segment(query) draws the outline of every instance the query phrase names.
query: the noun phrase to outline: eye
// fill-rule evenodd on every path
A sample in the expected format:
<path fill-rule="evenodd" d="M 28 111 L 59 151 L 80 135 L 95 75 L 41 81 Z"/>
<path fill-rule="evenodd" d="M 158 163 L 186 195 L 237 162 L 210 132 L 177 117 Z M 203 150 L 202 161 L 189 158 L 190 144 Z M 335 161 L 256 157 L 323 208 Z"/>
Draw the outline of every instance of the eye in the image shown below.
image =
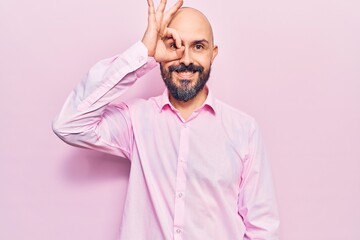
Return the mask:
<path fill-rule="evenodd" d="M 204 48 L 203 44 L 195 44 L 194 47 L 196 50 L 200 50 L 204 49 Z"/>
<path fill-rule="evenodd" d="M 170 50 L 171 49 L 175 49 L 173 50 L 177 49 L 176 43 L 175 42 L 171 42 L 169 45 Z"/>

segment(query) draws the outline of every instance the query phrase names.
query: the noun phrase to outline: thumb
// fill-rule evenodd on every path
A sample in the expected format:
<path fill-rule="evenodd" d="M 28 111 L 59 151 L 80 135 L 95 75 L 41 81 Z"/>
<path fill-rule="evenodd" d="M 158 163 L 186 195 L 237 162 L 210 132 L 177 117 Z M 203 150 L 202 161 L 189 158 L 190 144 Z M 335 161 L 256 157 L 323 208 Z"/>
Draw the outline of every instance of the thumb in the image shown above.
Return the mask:
<path fill-rule="evenodd" d="M 181 59 L 184 54 L 185 50 L 185 47 L 183 46 L 179 47 L 181 48 L 177 48 L 175 52 L 177 57 L 179 58 L 177 59 Z"/>
<path fill-rule="evenodd" d="M 173 61 L 181 59 L 184 53 L 185 49 L 185 47 L 183 46 L 179 48 L 174 51 L 169 51 L 166 53 L 166 57 L 162 60 L 165 61 Z"/>

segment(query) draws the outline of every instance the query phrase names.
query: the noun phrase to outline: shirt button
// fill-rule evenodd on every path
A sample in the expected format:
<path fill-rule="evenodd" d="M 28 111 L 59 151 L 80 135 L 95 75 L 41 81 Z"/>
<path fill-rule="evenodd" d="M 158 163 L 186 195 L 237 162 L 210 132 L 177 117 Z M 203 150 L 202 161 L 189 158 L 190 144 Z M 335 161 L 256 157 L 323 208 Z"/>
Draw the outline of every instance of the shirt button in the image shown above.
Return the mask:
<path fill-rule="evenodd" d="M 181 193 L 178 193 L 177 197 L 178 195 L 178 198 L 182 198 L 183 197 L 183 193 L 179 192 Z"/>
<path fill-rule="evenodd" d="M 179 229 L 176 229 L 176 233 L 179 234 L 181 233 L 181 229 L 177 228 Z"/>

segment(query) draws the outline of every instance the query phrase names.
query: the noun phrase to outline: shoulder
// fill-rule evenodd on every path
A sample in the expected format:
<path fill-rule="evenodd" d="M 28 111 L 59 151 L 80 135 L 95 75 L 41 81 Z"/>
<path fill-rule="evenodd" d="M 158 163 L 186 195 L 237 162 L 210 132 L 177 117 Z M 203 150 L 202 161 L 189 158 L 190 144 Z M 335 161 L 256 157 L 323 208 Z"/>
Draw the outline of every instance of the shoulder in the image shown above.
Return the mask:
<path fill-rule="evenodd" d="M 140 98 L 138 98 L 126 101 L 126 105 L 127 105 L 129 109 L 131 114 L 136 114 L 140 113 L 143 115 L 144 115 L 155 112 L 160 109 L 159 103 L 161 96 L 155 96 L 148 99 Z"/>
<path fill-rule="evenodd" d="M 256 121 L 252 116 L 221 101 L 216 99 L 215 103 L 218 117 L 224 131 L 227 135 L 234 148 L 237 149 L 239 155 L 242 159 L 246 159 L 246 157 L 249 153 L 250 149 L 250 144 L 252 141 L 253 137 L 258 131 L 258 125 Z"/>
<path fill-rule="evenodd" d="M 245 112 L 238 109 L 218 99 L 215 99 L 216 110 L 221 120 L 224 124 L 226 126 L 230 126 L 236 129 L 243 129 L 243 130 L 247 129 L 249 130 L 257 125 L 256 120 L 250 115 Z"/>

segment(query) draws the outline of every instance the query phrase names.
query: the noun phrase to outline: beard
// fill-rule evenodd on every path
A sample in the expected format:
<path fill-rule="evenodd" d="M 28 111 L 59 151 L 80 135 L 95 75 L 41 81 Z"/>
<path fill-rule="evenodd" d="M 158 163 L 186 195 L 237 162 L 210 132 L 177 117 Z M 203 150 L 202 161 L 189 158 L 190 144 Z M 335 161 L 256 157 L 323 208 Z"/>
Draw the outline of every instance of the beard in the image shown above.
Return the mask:
<path fill-rule="evenodd" d="M 160 67 L 161 75 L 167 88 L 170 93 L 176 100 L 186 102 L 194 98 L 205 86 L 210 76 L 211 66 L 208 71 L 204 71 L 203 67 L 191 64 L 187 66 L 182 63 L 177 66 L 171 66 L 166 69 L 160 63 Z M 191 85 L 192 81 L 188 79 L 179 79 L 179 86 L 175 83 L 172 74 L 174 71 L 179 73 L 182 72 L 187 72 L 185 71 L 196 73 L 197 71 L 199 75 L 197 79 L 193 80 L 196 82 Z"/>

